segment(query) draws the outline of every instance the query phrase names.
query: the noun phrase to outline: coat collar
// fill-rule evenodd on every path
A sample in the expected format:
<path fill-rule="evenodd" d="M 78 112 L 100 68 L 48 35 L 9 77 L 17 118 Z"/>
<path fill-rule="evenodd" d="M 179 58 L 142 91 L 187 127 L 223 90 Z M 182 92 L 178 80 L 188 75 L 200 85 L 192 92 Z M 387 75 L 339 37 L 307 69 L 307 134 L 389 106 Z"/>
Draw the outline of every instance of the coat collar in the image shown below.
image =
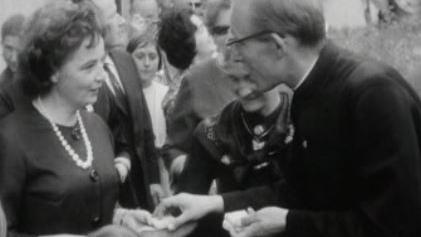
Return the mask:
<path fill-rule="evenodd" d="M 335 69 L 335 65 L 337 64 L 340 52 L 341 51 L 336 45 L 329 41 L 327 41 L 325 46 L 321 50 L 319 57 L 314 66 L 302 84 L 297 89 L 294 93 L 294 98 L 305 98 L 309 96 L 323 88 L 329 80 L 331 72 Z"/>

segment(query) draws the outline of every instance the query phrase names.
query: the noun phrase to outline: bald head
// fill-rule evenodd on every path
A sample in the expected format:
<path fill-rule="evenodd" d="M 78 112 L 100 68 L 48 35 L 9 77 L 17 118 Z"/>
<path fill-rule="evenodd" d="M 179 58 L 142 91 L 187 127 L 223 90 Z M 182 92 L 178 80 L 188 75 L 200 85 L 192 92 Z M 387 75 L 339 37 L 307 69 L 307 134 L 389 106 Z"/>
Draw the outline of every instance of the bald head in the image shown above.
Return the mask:
<path fill-rule="evenodd" d="M 231 19 L 233 31 L 237 31 L 240 35 L 246 35 L 262 31 L 271 31 L 276 32 L 281 35 L 290 35 L 296 38 L 302 44 L 308 46 L 314 46 L 319 44 L 325 37 L 325 22 L 322 7 L 320 0 L 237 0 L 233 0 L 233 14 Z"/>

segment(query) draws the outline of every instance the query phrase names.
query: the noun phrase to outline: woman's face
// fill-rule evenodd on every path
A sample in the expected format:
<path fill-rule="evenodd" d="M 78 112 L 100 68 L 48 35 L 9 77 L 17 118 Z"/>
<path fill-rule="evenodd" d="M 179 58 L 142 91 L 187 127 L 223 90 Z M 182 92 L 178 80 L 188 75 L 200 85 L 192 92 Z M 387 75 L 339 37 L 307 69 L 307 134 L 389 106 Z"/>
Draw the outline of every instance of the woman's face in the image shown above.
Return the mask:
<path fill-rule="evenodd" d="M 88 47 L 92 38 L 86 38 L 81 45 L 67 60 L 52 77 L 52 80 L 54 84 L 53 89 L 70 104 L 77 108 L 81 108 L 85 106 L 96 102 L 99 90 L 106 76 L 103 66 L 105 58 L 104 42 L 101 36 L 99 37 L 92 47 Z"/>
<path fill-rule="evenodd" d="M 192 15 L 190 19 L 193 24 L 195 25 L 197 29 L 194 34 L 195 38 L 197 53 L 200 57 L 209 56 L 213 54 L 216 50 L 216 46 L 206 27 L 203 22 L 198 16 L 194 15 Z"/>
<path fill-rule="evenodd" d="M 212 34 L 212 35 L 217 46 L 219 51 L 221 51 L 225 48 L 225 44 L 228 38 L 228 34 L 230 26 L 231 9 L 222 9 L 219 13 L 217 17 L 214 25 L 211 30 Z"/>
<path fill-rule="evenodd" d="M 145 45 L 139 45 L 132 54 L 132 56 L 134 60 L 137 67 L 138 72 L 144 85 L 148 84 L 152 81 L 155 76 L 157 71 L 158 71 L 159 57 L 155 44 L 149 43 Z"/>

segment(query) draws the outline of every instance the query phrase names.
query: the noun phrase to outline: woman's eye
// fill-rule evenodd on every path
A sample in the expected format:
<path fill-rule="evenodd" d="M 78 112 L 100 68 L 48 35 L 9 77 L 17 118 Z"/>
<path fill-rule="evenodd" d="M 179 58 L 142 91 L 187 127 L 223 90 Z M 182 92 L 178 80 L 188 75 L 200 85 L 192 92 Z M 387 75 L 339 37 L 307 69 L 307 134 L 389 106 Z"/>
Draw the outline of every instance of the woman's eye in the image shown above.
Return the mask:
<path fill-rule="evenodd" d="M 157 57 L 157 55 L 155 54 L 150 54 L 149 57 L 151 60 L 155 60 Z"/>
<path fill-rule="evenodd" d="M 82 69 L 87 70 L 91 69 L 95 67 L 96 63 L 89 63 L 85 65 L 82 67 Z"/>
<path fill-rule="evenodd" d="M 141 59 L 143 59 L 145 55 L 143 54 L 138 54 L 137 53 L 136 58 Z"/>

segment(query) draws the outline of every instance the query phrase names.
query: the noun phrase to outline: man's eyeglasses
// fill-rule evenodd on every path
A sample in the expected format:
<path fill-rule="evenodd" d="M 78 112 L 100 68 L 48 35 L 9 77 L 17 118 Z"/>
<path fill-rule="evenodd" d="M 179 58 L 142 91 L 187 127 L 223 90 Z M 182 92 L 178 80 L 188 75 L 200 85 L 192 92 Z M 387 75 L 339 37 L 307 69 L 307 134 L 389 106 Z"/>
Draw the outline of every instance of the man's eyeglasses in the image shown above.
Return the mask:
<path fill-rule="evenodd" d="M 230 39 L 227 40 L 226 46 L 230 46 L 255 38 L 268 34 L 275 33 L 272 31 L 267 30 L 263 31 L 256 33 L 250 35 L 239 39 L 234 37 Z"/>

